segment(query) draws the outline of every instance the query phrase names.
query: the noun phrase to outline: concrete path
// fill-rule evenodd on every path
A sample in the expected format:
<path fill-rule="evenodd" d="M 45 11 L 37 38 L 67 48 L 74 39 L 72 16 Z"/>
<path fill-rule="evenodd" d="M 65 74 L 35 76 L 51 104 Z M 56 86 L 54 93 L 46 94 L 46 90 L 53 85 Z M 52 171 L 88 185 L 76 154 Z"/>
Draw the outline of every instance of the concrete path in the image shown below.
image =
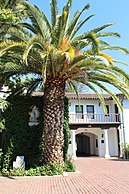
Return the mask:
<path fill-rule="evenodd" d="M 103 158 L 91 157 L 87 158 L 78 158 L 76 162 L 77 169 L 81 172 L 79 173 L 75 173 L 71 174 L 71 173 L 67 176 L 61 176 L 63 175 L 52 177 L 14 177 L 12 178 L 0 177 L 0 194 L 129 194 L 129 161 L 125 161 L 113 159 L 108 160 Z"/>

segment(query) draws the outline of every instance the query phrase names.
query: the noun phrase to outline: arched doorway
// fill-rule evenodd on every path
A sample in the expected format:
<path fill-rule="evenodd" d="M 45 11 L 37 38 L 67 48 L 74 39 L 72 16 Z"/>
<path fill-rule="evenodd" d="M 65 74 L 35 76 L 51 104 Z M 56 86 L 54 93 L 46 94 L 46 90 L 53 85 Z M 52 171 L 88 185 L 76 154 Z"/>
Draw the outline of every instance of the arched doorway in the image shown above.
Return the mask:
<path fill-rule="evenodd" d="M 93 155 L 97 156 L 98 154 L 98 136 L 95 135 L 95 134 L 87 132 L 81 132 L 83 133 L 76 134 L 76 144 L 77 148 L 76 153 L 77 156 L 92 156 L 90 155 L 94 156 Z"/>
<path fill-rule="evenodd" d="M 90 154 L 90 138 L 82 133 L 81 134 L 77 134 L 76 137 L 77 150 L 76 153 L 77 156 L 89 156 Z"/>

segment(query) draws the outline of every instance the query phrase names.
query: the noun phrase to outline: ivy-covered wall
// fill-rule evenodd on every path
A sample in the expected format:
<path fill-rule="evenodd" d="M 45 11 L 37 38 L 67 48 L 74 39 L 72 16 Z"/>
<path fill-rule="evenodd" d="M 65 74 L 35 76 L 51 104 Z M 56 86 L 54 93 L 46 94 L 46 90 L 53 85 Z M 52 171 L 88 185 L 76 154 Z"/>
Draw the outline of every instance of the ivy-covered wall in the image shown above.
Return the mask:
<path fill-rule="evenodd" d="M 15 160 L 17 155 L 24 155 L 25 157 L 26 167 L 27 169 L 31 167 L 33 167 L 37 165 L 41 165 L 43 160 L 43 110 L 43 97 L 28 97 L 22 96 L 16 95 L 18 96 L 10 96 L 7 100 L 11 103 L 3 114 L 4 118 L 5 118 L 6 138 L 6 143 L 3 149 L 4 155 L 3 168 L 9 169 L 12 165 L 13 161 Z M 68 100 L 66 97 L 65 100 L 64 123 L 64 160 L 66 160 L 68 147 L 69 143 L 70 134 L 69 131 L 69 123 Z M 36 105 L 40 113 L 39 120 L 39 124 L 37 125 L 29 126 L 29 114 L 32 110 L 32 106 Z"/>
<path fill-rule="evenodd" d="M 64 105 L 64 151 L 63 149 L 64 153 L 64 161 L 66 161 L 68 156 L 67 157 L 68 151 L 70 138 L 70 134 L 69 121 L 69 102 L 68 98 L 65 98 Z"/>

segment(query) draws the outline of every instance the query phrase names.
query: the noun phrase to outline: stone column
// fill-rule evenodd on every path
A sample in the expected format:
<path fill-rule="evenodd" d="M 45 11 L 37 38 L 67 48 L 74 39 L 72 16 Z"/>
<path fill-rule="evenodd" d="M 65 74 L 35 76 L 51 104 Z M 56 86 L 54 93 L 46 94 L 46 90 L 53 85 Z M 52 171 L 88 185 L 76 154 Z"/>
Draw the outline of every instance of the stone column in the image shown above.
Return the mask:
<path fill-rule="evenodd" d="M 104 133 L 105 141 L 105 158 L 110 158 L 109 149 L 109 144 L 108 133 L 108 129 L 104 129 Z"/>
<path fill-rule="evenodd" d="M 76 142 L 76 138 L 75 137 L 76 133 L 75 135 L 76 130 L 71 130 L 71 151 L 72 153 L 71 154 L 73 159 L 74 159 L 78 158 L 76 156 L 76 150 L 77 149 Z"/>
<path fill-rule="evenodd" d="M 122 158 L 123 157 L 122 144 L 123 140 L 122 142 L 123 136 L 122 137 L 123 133 L 122 135 L 122 130 L 119 126 L 118 130 L 119 132 L 119 137 L 120 143 L 119 141 L 120 145 L 120 151 L 119 155 L 120 153 L 119 157 Z"/>

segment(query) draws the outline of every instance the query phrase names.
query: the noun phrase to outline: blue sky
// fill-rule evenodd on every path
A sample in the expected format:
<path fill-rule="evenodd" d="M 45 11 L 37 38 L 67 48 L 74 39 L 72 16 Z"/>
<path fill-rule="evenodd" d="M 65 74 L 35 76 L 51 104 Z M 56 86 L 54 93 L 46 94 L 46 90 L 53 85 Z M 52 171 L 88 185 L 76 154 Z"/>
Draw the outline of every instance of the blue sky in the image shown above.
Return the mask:
<path fill-rule="evenodd" d="M 80 10 L 88 3 L 91 5 L 88 11 L 87 11 L 83 14 L 82 19 L 83 19 L 92 14 L 96 15 L 88 21 L 84 26 L 80 32 L 81 33 L 86 32 L 84 31 L 90 30 L 96 27 L 98 27 L 104 24 L 109 23 L 114 23 L 114 26 L 107 28 L 106 32 L 107 31 L 109 31 L 118 32 L 121 36 L 121 38 L 112 38 L 108 39 L 111 45 L 117 45 L 125 47 L 129 49 L 129 0 L 122 0 L 124 1 L 118 0 L 73 0 L 73 4 L 71 14 L 75 13 L 75 11 Z M 29 0 L 29 2 L 36 5 L 43 11 L 44 11 L 47 16 L 50 17 L 50 9 L 49 2 L 51 1 L 35 0 Z M 114 58 L 125 62 L 129 64 L 129 57 L 118 51 L 114 51 L 109 54 Z M 58 0 L 60 9 L 66 2 L 66 0 Z M 123 65 L 124 66 L 120 65 L 125 71 L 129 73 L 129 66 L 127 67 Z"/>

